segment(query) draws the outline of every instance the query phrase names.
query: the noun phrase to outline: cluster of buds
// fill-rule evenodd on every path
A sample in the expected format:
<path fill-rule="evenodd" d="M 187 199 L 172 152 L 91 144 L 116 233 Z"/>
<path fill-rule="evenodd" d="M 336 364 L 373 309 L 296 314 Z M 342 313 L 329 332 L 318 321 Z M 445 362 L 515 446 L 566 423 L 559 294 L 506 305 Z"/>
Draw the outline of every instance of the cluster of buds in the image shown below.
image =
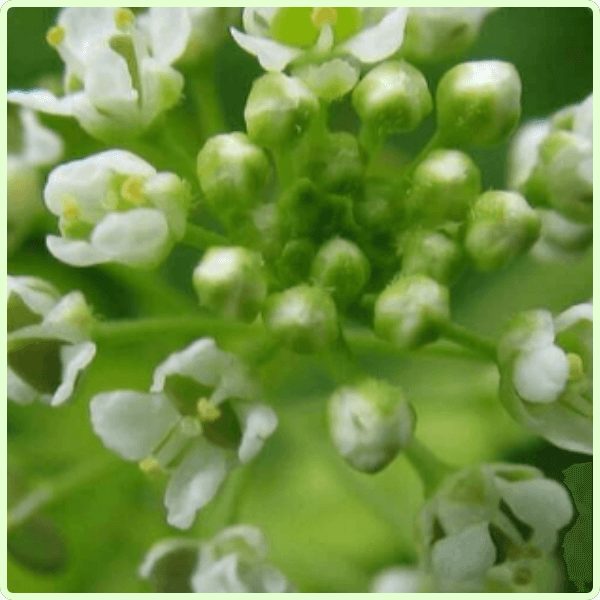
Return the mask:
<path fill-rule="evenodd" d="M 158 593 L 282 593 L 294 591 L 291 585 L 279 570 L 267 562 L 268 547 L 263 535 L 257 528 L 249 525 L 236 525 L 224 529 L 210 540 L 200 541 L 181 539 L 168 539 L 157 542 L 148 552 L 139 570 L 140 577 L 150 581 Z"/>

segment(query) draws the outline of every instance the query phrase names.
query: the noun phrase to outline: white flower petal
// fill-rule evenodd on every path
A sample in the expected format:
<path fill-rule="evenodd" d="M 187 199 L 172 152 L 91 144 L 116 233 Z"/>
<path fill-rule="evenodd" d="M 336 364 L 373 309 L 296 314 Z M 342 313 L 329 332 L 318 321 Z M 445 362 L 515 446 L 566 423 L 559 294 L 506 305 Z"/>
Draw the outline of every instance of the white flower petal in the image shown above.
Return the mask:
<path fill-rule="evenodd" d="M 556 544 L 558 531 L 570 522 L 573 514 L 573 508 L 570 497 L 566 489 L 556 481 L 543 478 L 538 478 L 526 481 L 508 482 L 497 478 L 496 481 L 504 499 L 514 513 L 516 517 L 534 529 L 530 543 L 551 553 Z"/>
<path fill-rule="evenodd" d="M 240 578 L 238 572 L 238 556 L 235 554 L 230 554 L 217 561 L 209 564 L 203 567 L 201 564 L 192 577 L 191 581 L 194 592 L 199 593 L 248 593 L 252 591 L 246 587 Z"/>
<path fill-rule="evenodd" d="M 149 7 L 147 23 L 154 57 L 163 64 L 170 65 L 182 55 L 187 45 L 191 31 L 191 22 L 188 8 L 162 7 Z"/>
<path fill-rule="evenodd" d="M 230 552 L 233 547 L 237 548 L 241 546 L 245 551 L 252 550 L 252 555 L 255 560 L 262 560 L 266 558 L 268 553 L 268 545 L 266 540 L 260 529 L 254 526 L 245 524 L 239 524 L 228 527 L 217 534 L 204 548 L 210 556 L 219 556 L 223 555 L 223 547 L 226 552 Z"/>
<path fill-rule="evenodd" d="M 238 457 L 242 463 L 246 463 L 250 461 L 259 453 L 268 437 L 274 432 L 278 424 L 277 414 L 268 406 L 263 404 L 250 404 L 238 403 L 235 407 L 241 426 L 243 433 L 241 442 L 238 451 Z"/>
<path fill-rule="evenodd" d="M 23 151 L 20 157 L 25 163 L 35 166 L 39 166 L 53 164 L 59 160 L 63 150 L 63 144 L 61 138 L 51 130 L 41 125 L 33 111 L 26 109 L 22 109 L 20 115 L 23 126 Z"/>
<path fill-rule="evenodd" d="M 190 196 L 185 184 L 179 177 L 172 173 L 160 173 L 148 179 L 144 185 L 144 193 L 148 200 L 165 214 L 169 224 L 169 228 L 176 238 L 180 239 L 184 236 L 187 223 L 187 211 L 190 201 Z"/>
<path fill-rule="evenodd" d="M 509 189 L 517 190 L 527 181 L 538 161 L 539 147 L 551 130 L 551 124 L 549 120 L 539 120 L 535 121 L 530 121 L 520 128 L 512 140 L 507 159 L 508 163 L 508 170 L 507 183 Z"/>
<path fill-rule="evenodd" d="M 587 321 L 591 323 L 593 322 L 593 307 L 592 303 L 582 303 L 571 307 L 560 314 L 555 319 L 555 327 L 556 333 L 562 332 L 569 328 L 573 325 L 580 321 Z"/>
<path fill-rule="evenodd" d="M 344 60 L 340 59 L 335 59 L 319 65 L 306 65 L 293 71 L 293 75 L 300 78 L 316 95 L 328 101 L 334 100 L 343 96 L 354 88 L 359 78 L 359 70 Z"/>
<path fill-rule="evenodd" d="M 484 522 L 470 527 L 458 534 L 440 540 L 433 546 L 431 559 L 438 581 L 447 591 L 451 591 L 453 583 L 482 577 L 487 569 L 493 565 L 496 558 L 496 551 L 489 534 L 488 523 Z"/>
<path fill-rule="evenodd" d="M 49 235 L 46 239 L 46 243 L 49 251 L 54 257 L 63 262 L 72 266 L 81 267 L 85 267 L 110 261 L 110 258 L 101 253 L 88 242 L 83 240 L 69 239 L 61 237 Z"/>
<path fill-rule="evenodd" d="M 162 540 L 153 545 L 146 555 L 138 570 L 139 576 L 144 579 L 148 579 L 151 575 L 155 567 L 163 558 L 172 553 L 177 553 L 183 550 L 187 550 L 191 552 L 195 551 L 199 552 L 199 542 L 192 540 L 175 538 L 171 539 Z"/>
<path fill-rule="evenodd" d="M 31 386 L 25 382 L 9 367 L 7 369 L 7 398 L 19 404 L 29 404 L 31 403 L 40 397 L 40 393 Z M 45 395 L 47 400 L 49 400 L 49 396 Z"/>
<path fill-rule="evenodd" d="M 142 118 L 145 126 L 150 125 L 158 115 L 171 108 L 180 100 L 184 84 L 183 75 L 174 69 L 151 58 L 144 58 L 139 65 L 142 90 Z"/>
<path fill-rule="evenodd" d="M 243 10 L 242 20 L 244 28 L 247 33 L 253 36 L 262 37 L 268 35 L 271 22 L 279 8 L 275 7 L 262 8 L 252 7 L 248 7 Z"/>
<path fill-rule="evenodd" d="M 79 375 L 90 363 L 93 359 L 96 353 L 96 345 L 92 342 L 88 342 L 72 345 L 67 345 L 62 347 L 60 353 L 63 366 L 62 380 L 51 401 L 51 406 L 57 406 L 62 404 L 70 398 L 73 393 Z"/>
<path fill-rule="evenodd" d="M 218 349 L 214 340 L 209 338 L 203 338 L 196 341 L 182 351 L 171 354 L 168 358 L 155 369 L 151 391 L 156 392 L 163 391 L 166 379 L 169 375 L 176 374 L 190 377 L 205 386 L 214 387 L 219 383 L 230 362 L 228 354 Z"/>
<path fill-rule="evenodd" d="M 230 457 L 227 452 L 209 443 L 203 439 L 199 439 L 192 447 L 173 473 L 166 489 L 164 501 L 167 511 L 167 520 L 170 525 L 182 529 L 188 529 L 193 523 L 196 513 L 214 497 L 225 479 L 231 467 Z"/>
<path fill-rule="evenodd" d="M 90 405 L 92 428 L 106 446 L 128 460 L 140 460 L 149 456 L 161 441 L 180 419 L 180 415 L 167 398 L 159 394 L 151 394 L 125 390 L 99 394 L 91 400 Z"/>
<path fill-rule="evenodd" d="M 557 346 L 552 344 L 535 350 L 531 352 L 526 352 L 517 358 L 514 368 L 513 381 L 518 394 L 527 402 L 538 403 L 551 403 L 556 401 L 567 385 L 569 373 L 569 363 L 564 351 Z"/>
<path fill-rule="evenodd" d="M 47 314 L 51 309 L 60 299 L 60 295 L 54 286 L 42 279 L 34 277 L 16 277 L 7 275 L 7 298 L 12 293 L 16 294 L 32 312 L 43 316 Z"/>
<path fill-rule="evenodd" d="M 302 54 L 301 50 L 287 46 L 266 38 L 254 37 L 241 32 L 232 27 L 230 31 L 237 44 L 251 54 L 257 57 L 262 67 L 268 71 L 281 71 L 291 62 L 297 58 Z"/>
<path fill-rule="evenodd" d="M 164 260 L 171 244 L 168 225 L 165 217 L 161 211 L 147 208 L 141 208 L 119 213 L 110 213 L 97 225 L 92 233 L 91 240 L 92 247 L 109 260 L 137 267 L 147 267 L 152 268 Z"/>
<path fill-rule="evenodd" d="M 349 52 L 362 62 L 367 63 L 377 62 L 386 58 L 398 50 L 402 44 L 404 37 L 404 29 L 409 9 L 403 7 L 395 9 L 389 13 L 376 25 L 363 30 L 342 44 L 340 48 Z"/>
<path fill-rule="evenodd" d="M 394 567 L 385 570 L 377 575 L 372 584 L 371 589 L 371 593 L 415 593 L 419 592 L 422 584 L 420 572 L 416 568 L 408 567 Z"/>
<path fill-rule="evenodd" d="M 33 110 L 43 112 L 49 114 L 63 116 L 74 116 L 73 105 L 72 101 L 68 96 L 60 99 L 50 92 L 45 90 L 32 90 L 30 91 L 12 91 L 8 93 L 8 101 Z"/>

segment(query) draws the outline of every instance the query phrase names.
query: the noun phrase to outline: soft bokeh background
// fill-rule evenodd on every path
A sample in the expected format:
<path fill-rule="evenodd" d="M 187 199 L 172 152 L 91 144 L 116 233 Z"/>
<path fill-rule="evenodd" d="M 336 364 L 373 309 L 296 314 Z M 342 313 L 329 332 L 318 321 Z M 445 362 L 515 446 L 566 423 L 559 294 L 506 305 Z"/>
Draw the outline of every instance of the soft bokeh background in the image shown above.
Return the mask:
<path fill-rule="evenodd" d="M 270 539 L 272 559 L 303 592 L 366 591 L 375 572 L 388 566 L 416 561 L 412 540 L 412 520 L 423 498 L 419 481 L 402 456 L 375 477 L 355 473 L 337 457 L 327 438 L 323 406 L 335 383 L 314 360 L 284 353 L 263 373 L 266 398 L 278 411 L 282 425 L 247 471 L 238 510 L 238 521 L 259 525 Z M 55 573 L 36 572 L 9 558 L 8 583 L 10 592 L 150 592 L 148 584 L 138 579 L 135 571 L 148 548 L 159 538 L 183 534 L 166 526 L 162 501 L 162 485 L 148 480 L 137 467 L 116 457 L 112 466 L 44 512 L 63 538 L 66 563 Z M 524 462 L 540 467 L 547 475 L 562 481 L 562 471 L 573 464 L 590 458 L 555 449 L 532 437 L 510 420 L 496 399 L 497 374 L 492 366 L 470 358 L 435 358 L 422 351 L 409 356 L 374 348 L 358 350 L 362 366 L 401 385 L 418 412 L 418 436 L 444 459 L 459 466 L 488 460 Z M 64 408 L 8 405 L 9 470 L 31 487 L 89 460 L 110 456 L 89 428 L 88 401 L 96 392 L 118 388 L 148 389 L 155 364 L 193 339 L 188 335 L 178 334 L 135 339 L 129 343 L 103 343 L 78 395 Z M 546 115 L 567 104 L 580 101 L 592 91 L 592 11 L 587 8 L 508 8 L 492 13 L 466 59 L 505 59 L 515 64 L 523 80 L 523 120 Z M 116 318 L 175 313 L 194 305 L 189 276 L 200 255 L 197 251 L 177 249 L 162 268 L 162 275 L 184 295 L 169 294 L 156 279 L 141 277 L 129 282 L 123 270 L 108 268 L 73 269 L 57 262 L 48 254 L 41 235 L 28 241 L 8 262 L 8 273 L 36 275 L 54 282 L 62 292 L 80 288 L 101 316 Z M 514 311 L 538 307 L 560 310 L 592 296 L 592 251 L 581 261 L 564 266 L 538 266 L 526 257 L 501 272 L 485 276 L 468 270 L 452 291 L 454 320 L 484 334 L 495 336 Z M 61 62 L 43 38 L 54 19 L 57 8 L 10 8 L 8 12 L 8 89 L 23 89 L 50 75 L 61 75 Z M 243 108 L 252 80 L 261 72 L 256 62 L 228 39 L 217 56 L 215 69 L 222 103 L 231 129 L 243 130 Z M 506 146 L 472 153 L 482 170 L 485 189 L 503 187 Z M 69 142 L 67 158 L 82 157 L 101 148 L 74 124 L 47 120 L 60 127 Z M 214 534 L 224 520 L 218 497 L 183 536 L 200 538 Z M 399 152 L 414 154 L 434 128 L 431 116 L 415 135 L 393 138 L 399 149 L 390 150 L 389 161 Z M 354 128 L 355 118 L 347 101 L 335 108 L 334 128 Z M 451 63 L 423 69 L 432 90 Z M 226 348 L 251 351 L 248 340 L 220 336 L 217 340 Z"/>

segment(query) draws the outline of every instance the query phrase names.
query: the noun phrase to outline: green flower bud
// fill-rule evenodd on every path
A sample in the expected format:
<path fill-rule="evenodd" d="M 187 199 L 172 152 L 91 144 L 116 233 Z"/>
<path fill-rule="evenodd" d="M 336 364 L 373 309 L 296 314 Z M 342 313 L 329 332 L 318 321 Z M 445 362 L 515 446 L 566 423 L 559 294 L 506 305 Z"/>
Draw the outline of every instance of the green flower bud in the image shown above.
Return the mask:
<path fill-rule="evenodd" d="M 358 246 L 352 242 L 339 238 L 335 238 L 326 243 L 319 249 L 312 265 L 312 277 L 322 287 L 330 290 L 333 297 L 339 304 L 345 305 L 356 299 L 369 279 L 370 273 L 370 265 L 364 254 Z"/>
<path fill-rule="evenodd" d="M 329 294 L 321 288 L 301 285 L 268 297 L 263 312 L 263 316 L 266 327 L 287 347 L 297 352 L 305 353 L 323 350 L 331 346 L 338 336 L 337 312 L 334 302 Z"/>
<path fill-rule="evenodd" d="M 474 205 L 467 228 L 464 244 L 467 252 L 479 270 L 490 271 L 502 268 L 518 255 L 528 250 L 538 238 L 541 227 L 540 218 L 519 193 L 504 191 L 490 191 L 481 195 Z"/>
<path fill-rule="evenodd" d="M 255 143 L 265 148 L 276 149 L 292 144 L 300 138 L 316 115 L 319 109 L 319 99 L 299 79 L 273 72 L 266 74 L 254 81 L 245 107 L 244 116 L 249 138 Z"/>
<path fill-rule="evenodd" d="M 351 466 L 360 471 L 368 473 L 376 473 L 388 465 L 400 451 L 412 441 L 415 424 L 414 412 L 404 397 L 401 389 L 374 379 L 368 379 L 354 386 L 339 388 L 331 397 L 328 404 L 328 417 L 330 434 L 335 447 L 340 454 Z"/>
<path fill-rule="evenodd" d="M 432 577 L 438 592 L 473 592 L 492 591 L 494 580 L 504 579 L 497 567 L 505 566 L 511 570 L 518 591 L 525 591 L 523 587 L 530 583 L 535 563 L 555 548 L 559 531 L 571 520 L 573 509 L 569 494 L 564 487 L 555 481 L 545 478 L 539 470 L 528 466 L 505 464 L 485 464 L 463 469 L 449 476 L 424 505 L 417 518 L 416 537 L 423 570 Z"/>
<path fill-rule="evenodd" d="M 245 321 L 252 321 L 258 313 L 266 296 L 267 290 L 267 280 L 262 259 L 259 254 L 242 247 L 215 247 L 207 250 L 202 259 L 195 269 L 193 275 L 193 285 L 200 299 L 200 303 L 224 316 Z"/>
<path fill-rule="evenodd" d="M 425 78 L 419 70 L 404 61 L 388 61 L 371 70 L 354 89 L 352 96 L 352 103 L 362 122 L 381 136 L 396 132 L 405 132 L 414 130 L 432 110 L 432 99 Z"/>
<path fill-rule="evenodd" d="M 568 219 L 591 225 L 593 214 L 593 185 L 592 142 L 584 137 L 567 131 L 560 130 L 548 135 L 540 145 L 538 162 L 523 190 L 537 204 L 546 205 L 560 212 Z"/>
<path fill-rule="evenodd" d="M 315 245 L 311 240 L 304 238 L 287 241 L 277 262 L 279 279 L 284 286 L 293 286 L 309 279 L 311 267 L 315 254 Z"/>
<path fill-rule="evenodd" d="M 199 153 L 197 159 L 198 175 L 201 189 L 211 206 L 216 209 L 217 214 L 255 205 L 262 200 L 262 195 L 270 176 L 270 164 L 264 151 L 250 142 L 246 134 L 237 132 L 213 136 L 209 139 Z"/>
<path fill-rule="evenodd" d="M 409 211 L 420 219 L 430 224 L 438 224 L 449 220 L 454 221 L 462 221 L 481 192 L 481 178 L 479 170 L 469 156 L 456 150 L 437 150 L 430 153 L 416 168 L 413 177 L 413 182 L 408 201 Z"/>
<path fill-rule="evenodd" d="M 352 135 L 346 132 L 336 132 L 328 135 L 319 146 L 308 145 L 302 149 L 303 153 L 299 158 L 304 163 L 303 173 L 319 187 L 329 192 L 344 194 L 354 193 L 361 189 L 365 170 L 365 157 L 360 148 L 357 139 Z"/>
<path fill-rule="evenodd" d="M 403 241 L 402 275 L 415 275 L 420 274 L 425 275 L 444 285 L 448 285 L 455 281 L 463 267 L 464 259 L 461 247 L 454 241 L 440 232 L 424 230 L 415 230 L 406 235 Z"/>
<path fill-rule="evenodd" d="M 375 332 L 378 336 L 391 342 L 401 349 L 415 349 L 426 343 L 433 341 L 439 336 L 438 324 L 450 318 L 449 293 L 448 289 L 432 279 L 422 275 L 399 276 L 380 294 L 376 301 L 374 313 L 374 326 Z"/>
<path fill-rule="evenodd" d="M 446 72 L 440 81 L 436 92 L 438 129 L 444 144 L 461 145 L 490 146 L 503 141 L 515 127 L 520 117 L 521 82 L 517 71 L 512 64 L 500 61 L 478 61 L 459 64 Z"/>

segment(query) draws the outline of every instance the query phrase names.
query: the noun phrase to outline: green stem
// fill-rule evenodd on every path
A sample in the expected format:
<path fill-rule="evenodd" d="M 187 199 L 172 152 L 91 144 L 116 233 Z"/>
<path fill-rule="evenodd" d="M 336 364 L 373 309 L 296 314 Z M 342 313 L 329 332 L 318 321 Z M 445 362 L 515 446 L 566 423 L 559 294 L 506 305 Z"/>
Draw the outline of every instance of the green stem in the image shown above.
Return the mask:
<path fill-rule="evenodd" d="M 406 194 L 412 185 L 412 179 L 415 171 L 420 164 L 432 151 L 440 146 L 442 142 L 442 138 L 437 130 L 434 134 L 414 158 L 409 163 L 400 180 L 399 184 L 402 194 Z"/>
<path fill-rule="evenodd" d="M 212 69 L 213 61 L 208 61 L 202 68 L 190 73 L 186 78 L 189 93 L 193 100 L 196 108 L 196 115 L 198 119 L 203 137 L 206 140 L 216 134 L 229 131 L 224 116 L 221 109 L 221 103 L 215 83 L 215 77 Z"/>
<path fill-rule="evenodd" d="M 419 440 L 415 438 L 408 447 L 404 449 L 404 454 L 421 479 L 424 487 L 424 494 L 426 499 L 430 497 L 445 478 L 455 470 L 440 460 L 423 444 Z"/>
<path fill-rule="evenodd" d="M 444 337 L 465 347 L 475 351 L 495 362 L 496 360 L 496 344 L 493 340 L 475 333 L 457 324 L 450 321 L 446 321 L 439 324 L 440 331 Z"/>
<path fill-rule="evenodd" d="M 212 246 L 223 246 L 230 245 L 230 242 L 227 237 L 196 224 L 187 223 L 185 234 L 181 242 L 186 245 L 203 251 Z"/>
<path fill-rule="evenodd" d="M 273 152 L 273 157 L 275 164 L 281 192 L 285 190 L 294 183 L 296 176 L 296 171 L 291 148 L 281 148 Z"/>
<path fill-rule="evenodd" d="M 181 145 L 179 141 L 174 138 L 171 130 L 166 126 L 162 131 L 160 138 L 160 143 L 164 150 L 173 156 L 177 157 L 180 165 L 182 165 L 181 171 L 185 173 L 190 182 L 195 185 L 197 181 L 197 166 L 195 156 L 191 156 L 185 148 Z"/>
<path fill-rule="evenodd" d="M 169 333 L 189 333 L 197 335 L 214 335 L 235 333 L 248 335 L 256 331 L 256 327 L 238 322 L 217 320 L 211 317 L 195 314 L 184 314 L 179 316 L 105 322 L 97 323 L 92 331 L 92 338 L 97 341 L 134 338 L 141 336 L 154 335 Z"/>
<path fill-rule="evenodd" d="M 39 511 L 62 499 L 75 489 L 96 480 L 110 468 L 118 464 L 113 457 L 103 457 L 77 467 L 54 480 L 41 485 L 26 496 L 8 511 L 7 522 L 7 530 L 9 531 L 25 523 Z"/>

